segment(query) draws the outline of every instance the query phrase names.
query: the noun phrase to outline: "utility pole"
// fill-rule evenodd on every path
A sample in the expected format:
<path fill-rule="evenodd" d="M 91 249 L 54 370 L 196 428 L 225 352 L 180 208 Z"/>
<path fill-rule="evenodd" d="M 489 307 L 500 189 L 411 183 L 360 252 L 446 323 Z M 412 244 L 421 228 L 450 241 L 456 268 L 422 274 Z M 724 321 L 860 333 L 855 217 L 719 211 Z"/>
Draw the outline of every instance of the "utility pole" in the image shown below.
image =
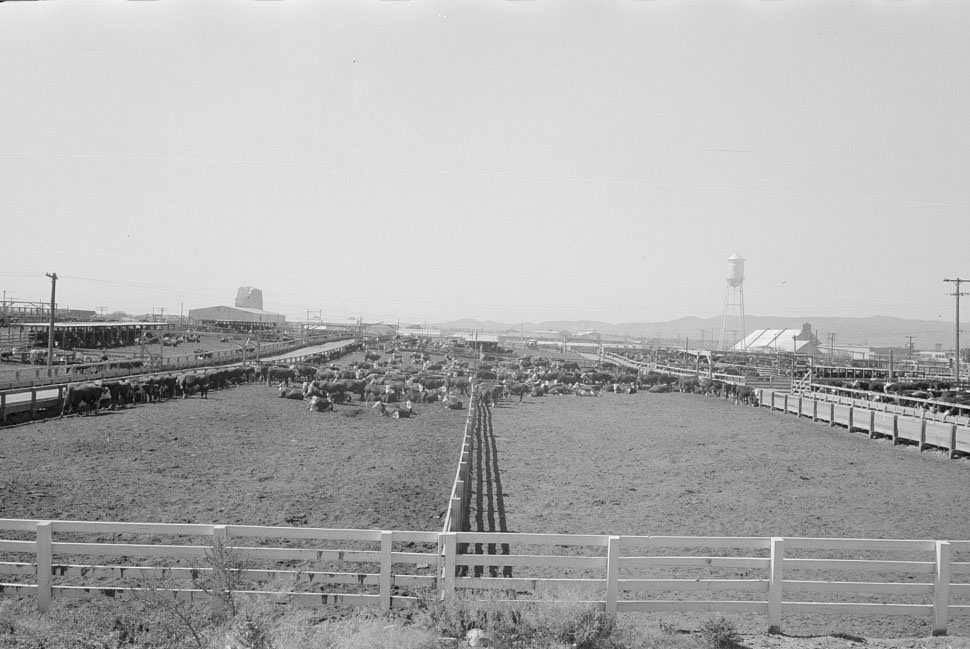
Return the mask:
<path fill-rule="evenodd" d="M 58 278 L 56 273 L 48 273 L 45 275 L 51 279 L 50 319 L 48 342 L 48 353 L 47 364 L 49 368 L 52 367 L 54 358 L 54 344 L 55 322 L 55 308 L 56 282 Z"/>
<path fill-rule="evenodd" d="M 960 338 L 960 296 L 968 294 L 960 291 L 960 284 L 964 282 L 970 282 L 970 280 L 958 278 L 953 279 L 944 279 L 943 282 L 955 283 L 955 292 L 950 294 L 956 297 L 956 313 L 955 342 L 954 377 L 958 383 L 960 379 L 960 346 L 959 342 Z"/>

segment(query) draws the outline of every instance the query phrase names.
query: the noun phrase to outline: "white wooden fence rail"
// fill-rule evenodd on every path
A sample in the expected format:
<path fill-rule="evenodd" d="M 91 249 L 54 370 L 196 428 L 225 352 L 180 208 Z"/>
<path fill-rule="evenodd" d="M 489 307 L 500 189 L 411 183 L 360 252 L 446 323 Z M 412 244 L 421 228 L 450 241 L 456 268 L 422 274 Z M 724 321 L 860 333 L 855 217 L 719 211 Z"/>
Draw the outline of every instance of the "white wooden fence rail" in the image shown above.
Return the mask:
<path fill-rule="evenodd" d="M 882 437 L 891 439 L 894 444 L 909 442 L 918 445 L 920 450 L 931 447 L 945 449 L 951 458 L 959 454 L 970 454 L 970 427 L 953 422 L 937 421 L 926 417 L 873 409 L 868 402 L 851 400 L 847 403 L 802 395 L 786 393 L 770 392 L 766 399 L 763 394 L 758 402 L 772 409 L 822 422 L 828 422 L 830 426 L 844 426 L 850 431 L 860 431 L 868 434 L 869 438 Z"/>
<path fill-rule="evenodd" d="M 970 613 L 970 541 L 743 537 L 686 537 L 361 530 L 330 530 L 314 528 L 0 519 L 0 595 L 33 596 L 40 610 L 47 610 L 55 598 L 74 598 L 159 596 L 214 601 L 214 593 L 201 582 L 217 570 L 211 554 L 220 542 L 238 563 L 232 567 L 236 593 L 273 598 L 299 605 L 372 606 L 383 610 L 414 605 L 422 598 L 447 598 L 473 608 L 586 602 L 611 612 L 689 611 L 763 614 L 769 627 L 780 631 L 785 614 L 906 615 L 930 620 L 934 633 L 945 633 L 949 619 Z M 504 550 L 502 554 L 461 554 L 458 549 L 474 545 Z"/>

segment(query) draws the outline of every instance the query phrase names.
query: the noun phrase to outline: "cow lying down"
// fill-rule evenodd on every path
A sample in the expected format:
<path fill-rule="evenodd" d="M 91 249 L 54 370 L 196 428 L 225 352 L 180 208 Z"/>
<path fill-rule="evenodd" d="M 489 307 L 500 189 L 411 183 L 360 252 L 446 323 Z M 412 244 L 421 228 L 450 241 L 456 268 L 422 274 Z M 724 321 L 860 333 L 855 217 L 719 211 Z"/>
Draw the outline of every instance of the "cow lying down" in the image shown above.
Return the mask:
<path fill-rule="evenodd" d="M 381 416 L 391 417 L 396 419 L 405 418 L 409 418 L 417 413 L 412 409 L 410 400 L 402 406 L 394 406 L 388 407 L 383 401 L 379 401 L 371 408 L 378 408 Z"/>

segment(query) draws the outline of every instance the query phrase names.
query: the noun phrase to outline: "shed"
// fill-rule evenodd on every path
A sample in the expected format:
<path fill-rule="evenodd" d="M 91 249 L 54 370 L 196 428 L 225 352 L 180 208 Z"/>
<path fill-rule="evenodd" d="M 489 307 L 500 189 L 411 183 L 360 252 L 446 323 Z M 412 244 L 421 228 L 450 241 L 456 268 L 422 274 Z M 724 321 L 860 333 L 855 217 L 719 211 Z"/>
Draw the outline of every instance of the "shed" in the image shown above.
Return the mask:
<path fill-rule="evenodd" d="M 734 345 L 731 351 L 760 352 L 770 353 L 781 352 L 814 355 L 819 352 L 820 342 L 811 330 L 811 325 L 806 323 L 800 328 L 759 329 L 752 332 L 741 341 Z"/>
<path fill-rule="evenodd" d="M 189 320 L 199 325 L 245 331 L 256 329 L 278 329 L 285 324 L 285 315 L 250 307 L 224 306 L 212 306 L 189 310 L 188 314 Z"/>

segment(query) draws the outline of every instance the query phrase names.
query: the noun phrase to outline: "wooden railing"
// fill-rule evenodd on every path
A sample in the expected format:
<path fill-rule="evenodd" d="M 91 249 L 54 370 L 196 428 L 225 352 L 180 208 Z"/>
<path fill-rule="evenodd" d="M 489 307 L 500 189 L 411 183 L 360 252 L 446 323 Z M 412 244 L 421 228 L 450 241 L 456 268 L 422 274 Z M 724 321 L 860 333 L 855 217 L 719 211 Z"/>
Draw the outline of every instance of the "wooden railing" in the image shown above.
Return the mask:
<path fill-rule="evenodd" d="M 69 382 L 98 380 L 140 374 L 146 371 L 171 371 L 257 360 L 257 352 L 240 350 L 208 351 L 204 357 L 194 353 L 164 357 L 158 365 L 129 366 L 140 359 L 113 360 L 100 363 L 46 366 L 15 366 L 12 371 L 8 365 L 5 372 L 0 372 L 0 390 L 27 387 L 53 385 Z M 262 344 L 259 350 L 260 358 L 282 353 L 323 342 L 338 342 L 331 340 L 312 340 L 308 343 L 301 340 Z M 353 340 L 348 339 L 343 343 L 352 344 Z M 146 358 L 151 356 L 146 349 Z"/>
<path fill-rule="evenodd" d="M 262 596 L 299 605 L 373 606 L 384 610 L 413 605 L 423 598 L 445 598 L 476 609 L 584 602 L 610 612 L 696 611 L 763 614 L 770 629 L 781 630 L 785 614 L 906 615 L 928 619 L 935 633 L 945 633 L 950 618 L 970 612 L 970 541 L 753 537 L 686 537 L 363 530 L 328 530 L 311 528 L 0 519 L 2 556 L 0 594 L 33 596 L 43 612 L 58 598 L 143 597 L 160 593 L 168 597 L 217 600 L 219 595 L 206 583 L 232 583 L 235 593 Z M 504 554 L 463 554 L 460 549 L 475 545 L 507 548 Z M 233 563 L 212 559 L 215 555 L 233 557 Z M 89 558 L 88 562 L 72 563 L 76 556 Z"/>
<path fill-rule="evenodd" d="M 474 433 L 474 419 L 478 401 L 475 382 L 473 381 L 469 391 L 469 402 L 462 440 L 458 466 L 449 498 L 449 504 L 443 527 L 443 532 L 453 532 L 462 531 L 462 523 L 465 519 L 465 513 L 470 497 L 470 489 L 467 488 L 470 471 L 472 447 L 472 437 Z"/>
<path fill-rule="evenodd" d="M 206 584 L 230 584 L 235 593 L 268 596 L 299 605 L 323 605 L 376 606 L 386 610 L 415 603 L 421 597 L 433 594 L 437 579 L 439 536 L 437 532 L 365 530 L 327 530 L 314 528 L 150 523 L 129 523 L 0 519 L 0 553 L 6 561 L 0 562 L 0 595 L 34 595 L 39 611 L 48 610 L 52 599 L 90 599 L 102 596 L 131 597 L 163 595 L 170 598 L 219 600 L 218 590 Z M 77 563 L 75 557 L 85 557 L 87 562 Z"/>
<path fill-rule="evenodd" d="M 908 442 L 918 444 L 920 450 L 931 446 L 947 450 L 950 457 L 970 453 L 970 427 L 953 422 L 935 421 L 924 416 L 914 416 L 900 413 L 877 410 L 871 407 L 872 402 L 844 403 L 802 395 L 774 392 L 770 392 L 767 398 L 762 394 L 759 402 L 764 406 L 801 417 L 809 417 L 814 421 L 828 422 L 830 426 L 843 425 L 850 431 L 867 432 L 870 438 L 883 437 L 892 439 L 893 443 Z"/>

